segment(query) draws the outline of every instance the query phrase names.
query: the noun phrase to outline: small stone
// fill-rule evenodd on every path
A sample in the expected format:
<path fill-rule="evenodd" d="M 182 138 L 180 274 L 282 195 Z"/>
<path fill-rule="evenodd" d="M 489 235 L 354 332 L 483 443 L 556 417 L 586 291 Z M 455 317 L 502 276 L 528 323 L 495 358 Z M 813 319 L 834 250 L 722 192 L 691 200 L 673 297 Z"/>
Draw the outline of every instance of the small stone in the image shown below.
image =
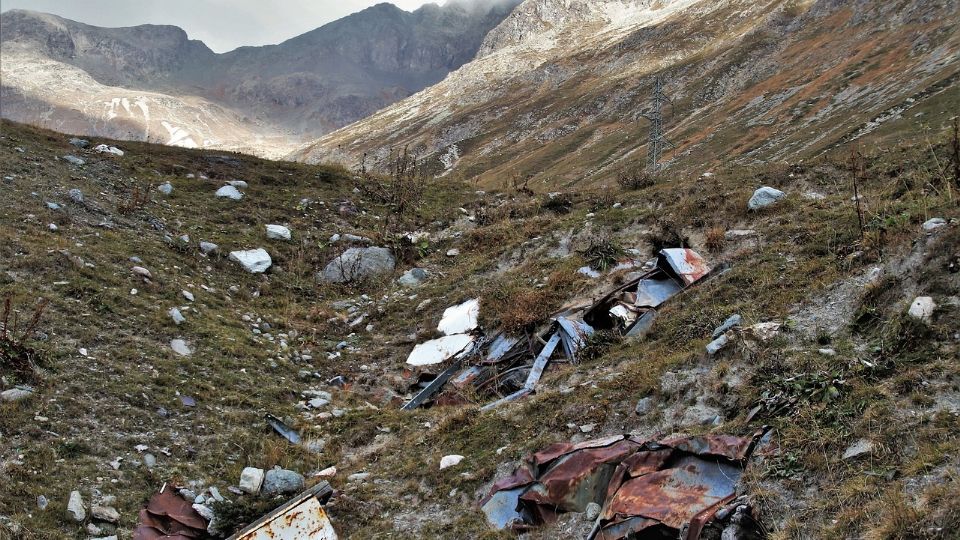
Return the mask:
<path fill-rule="evenodd" d="M 194 296 L 191 292 L 186 290 L 182 290 L 181 292 L 183 297 L 189 301 L 191 302 L 195 301 L 195 297 Z"/>
<path fill-rule="evenodd" d="M 174 307 L 168 311 L 168 314 L 172 319 L 177 326 L 187 321 L 184 316 L 183 316 L 178 308 Z"/>
<path fill-rule="evenodd" d="M 185 234 L 179 237 L 179 241 L 184 244 L 188 244 L 190 243 L 190 239 L 189 235 Z"/>
<path fill-rule="evenodd" d="M 818 349 L 818 353 L 824 356 L 836 356 L 836 352 L 834 349 L 830 348 L 820 348 L 822 349 Z"/>
<path fill-rule="evenodd" d="M 446 455 L 441 458 L 439 467 L 441 471 L 442 470 L 459 464 L 465 457 L 461 455 Z"/>
<path fill-rule="evenodd" d="M 146 453 L 143 457 L 144 465 L 149 469 L 154 468 L 157 464 L 157 457 L 150 453 Z"/>
<path fill-rule="evenodd" d="M 291 232 L 288 227 L 272 224 L 268 224 L 266 227 L 266 235 L 268 239 L 283 240 L 289 241 L 291 238 Z"/>
<path fill-rule="evenodd" d="M 706 350 L 708 354 L 712 356 L 718 353 L 727 346 L 729 342 L 729 338 L 724 334 L 715 339 L 706 346 Z"/>
<path fill-rule="evenodd" d="M 302 491 L 304 484 L 304 477 L 295 471 L 277 468 L 266 472 L 262 487 L 262 493 L 266 496 L 295 493 Z"/>
<path fill-rule="evenodd" d="M 635 408 L 635 413 L 639 415 L 645 415 L 651 412 L 654 406 L 654 402 L 652 397 L 648 396 L 640 399 L 637 404 Z"/>
<path fill-rule="evenodd" d="M 120 514 L 115 508 L 107 506 L 101 506 L 95 505 L 91 507 L 91 514 L 94 519 L 111 523 L 117 523 L 120 518 Z"/>
<path fill-rule="evenodd" d="M 62 158 L 73 165 L 79 166 L 83 166 L 85 164 L 85 160 L 73 155 L 66 155 Z"/>
<path fill-rule="evenodd" d="M 340 255 L 329 262 L 322 273 L 318 273 L 317 280 L 335 283 L 344 283 L 379 276 L 393 272 L 396 262 L 391 250 L 381 247 L 370 247 L 366 248 L 349 248 Z"/>
<path fill-rule="evenodd" d="M 88 533 L 94 536 L 100 536 L 104 531 L 98 526 L 92 523 L 88 523 L 86 529 Z"/>
<path fill-rule="evenodd" d="M 407 271 L 397 280 L 399 284 L 405 287 L 411 288 L 419 286 L 424 281 L 427 279 L 427 272 L 421 268 L 414 268 Z"/>
<path fill-rule="evenodd" d="M 757 340 L 764 343 L 769 342 L 778 336 L 780 332 L 781 324 L 776 322 L 766 322 L 755 324 L 747 328 L 747 334 Z"/>
<path fill-rule="evenodd" d="M 144 278 L 148 279 L 152 279 L 152 275 L 150 271 L 145 268 L 141 266 L 135 266 L 130 270 L 134 273 Z"/>
<path fill-rule="evenodd" d="M 87 148 L 90 144 L 88 140 L 77 138 L 72 138 L 71 138 L 68 143 L 78 148 Z"/>
<path fill-rule="evenodd" d="M 319 454 L 323 452 L 326 443 L 324 439 L 317 438 L 319 439 L 312 439 L 308 441 L 304 444 L 304 448 L 308 451 L 315 454 Z"/>
<path fill-rule="evenodd" d="M 181 339 L 173 339 L 170 343 L 171 349 L 177 354 L 181 356 L 190 356 L 192 353 L 192 351 L 185 341 Z"/>
<path fill-rule="evenodd" d="M 199 248 L 203 254 L 209 254 L 217 251 L 219 246 L 217 244 L 209 242 L 201 241 L 199 244 Z"/>
<path fill-rule="evenodd" d="M 86 516 L 86 511 L 79 491 L 71 491 L 67 506 L 67 513 L 70 518 L 77 522 L 82 522 Z"/>
<path fill-rule="evenodd" d="M 54 232 L 58 230 L 58 226 L 54 223 L 50 223 L 48 224 L 48 228 L 50 231 L 54 231 Z"/>
<path fill-rule="evenodd" d="M 848 447 L 842 455 L 842 459 L 847 460 L 855 458 L 872 452 L 875 446 L 873 442 L 865 439 L 860 439 Z"/>
<path fill-rule="evenodd" d="M 916 297 L 912 303 L 908 311 L 909 316 L 922 321 L 928 321 L 932 316 L 936 308 L 936 304 L 932 298 L 932 297 L 926 296 Z"/>
<path fill-rule="evenodd" d="M 235 187 L 231 185 L 225 185 L 217 190 L 215 194 L 218 198 L 228 198 L 232 200 L 240 200 L 243 198 L 243 194 Z"/>
<path fill-rule="evenodd" d="M 232 180 L 227 182 L 229 185 L 239 189 L 246 189 L 248 186 L 247 182 L 240 180 Z"/>
<path fill-rule="evenodd" d="M 56 211 L 57 210 L 59 210 L 63 207 L 57 203 L 49 201 L 45 203 L 48 209 Z"/>
<path fill-rule="evenodd" d="M 158 186 L 157 190 L 164 195 L 168 195 L 172 194 L 173 188 L 172 184 L 170 182 L 166 182 Z"/>
<path fill-rule="evenodd" d="M 348 482 L 362 482 L 366 480 L 370 477 L 370 473 L 364 472 L 357 472 L 359 473 L 354 473 L 348 476 L 347 479 Z"/>
<path fill-rule="evenodd" d="M 209 486 L 208 490 L 211 496 L 215 501 L 220 502 L 224 502 L 225 500 L 223 496 L 220 493 L 217 487 L 213 486 Z"/>
<path fill-rule="evenodd" d="M 78 188 L 73 188 L 68 191 L 68 195 L 74 202 L 79 203 L 84 203 L 84 198 L 83 193 Z"/>
<path fill-rule="evenodd" d="M 321 408 L 329 404 L 330 402 L 328 399 L 318 398 L 311 399 L 308 403 L 309 406 L 316 409 Z"/>
<path fill-rule="evenodd" d="M 583 433 L 589 433 L 593 431 L 596 427 L 596 424 L 590 423 L 591 424 L 586 424 L 579 426 L 579 430 Z"/>
<path fill-rule="evenodd" d="M 333 477 L 337 475 L 337 470 L 335 466 L 331 466 L 318 472 L 313 475 L 316 477 Z"/>
<path fill-rule="evenodd" d="M 591 522 L 596 521 L 599 516 L 601 511 L 601 507 L 598 503 L 594 502 L 590 502 L 586 507 L 584 517 L 586 521 Z"/>
<path fill-rule="evenodd" d="M 937 217 L 938 218 L 932 218 L 924 222 L 922 225 L 923 231 L 930 232 L 940 228 L 946 226 L 947 223 L 945 219 Z"/>
<path fill-rule="evenodd" d="M 748 202 L 748 208 L 753 211 L 769 206 L 782 199 L 787 195 L 784 192 L 771 187 L 764 186 L 756 190 Z"/>
<path fill-rule="evenodd" d="M 194 503 L 192 506 L 193 509 L 205 519 L 209 521 L 213 521 L 215 519 L 215 515 L 212 509 L 206 505 Z"/>
<path fill-rule="evenodd" d="M 455 257 L 459 255 L 460 254 L 460 250 L 456 248 L 452 248 L 446 252 L 446 256 L 449 257 Z"/>
<path fill-rule="evenodd" d="M 733 327 L 737 327 L 741 325 L 742 321 L 742 317 L 738 314 L 733 314 L 735 315 L 730 316 L 727 320 L 714 330 L 714 331 L 711 337 L 715 339 L 724 334 Z"/>
<path fill-rule="evenodd" d="M 39 510 L 43 511 L 47 508 L 48 504 L 48 499 L 43 495 L 39 495 L 37 498 L 37 505 Z"/>

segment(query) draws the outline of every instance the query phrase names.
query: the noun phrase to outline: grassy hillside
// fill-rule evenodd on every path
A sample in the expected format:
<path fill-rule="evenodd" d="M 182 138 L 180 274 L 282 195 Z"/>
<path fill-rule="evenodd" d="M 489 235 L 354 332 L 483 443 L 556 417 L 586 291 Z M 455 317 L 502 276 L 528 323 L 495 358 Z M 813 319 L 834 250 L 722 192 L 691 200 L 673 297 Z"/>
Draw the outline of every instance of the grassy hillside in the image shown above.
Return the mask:
<path fill-rule="evenodd" d="M 30 398 L 0 404 L 0 538 L 88 538 L 89 533 L 64 513 L 69 491 L 80 490 L 87 505 L 101 496 L 116 496 L 120 538 L 128 537 L 148 496 L 166 481 L 218 487 L 238 509 L 260 512 L 272 505 L 226 492 L 246 466 L 291 468 L 307 475 L 335 464 L 335 496 L 327 509 L 342 538 L 510 538 L 489 530 L 475 504 L 492 480 L 522 455 L 550 443 L 631 431 L 647 438 L 673 432 L 750 434 L 760 425 L 772 425 L 781 453 L 752 470 L 745 488 L 774 538 L 949 537 L 960 523 L 954 502 L 960 493 L 960 339 L 960 213 L 948 131 L 932 131 L 926 139 L 865 149 L 859 158 L 846 146 L 805 162 L 749 168 L 721 162 L 706 176 L 666 176 L 638 190 L 580 189 L 547 197 L 515 189 L 484 193 L 451 180 L 429 181 L 419 205 L 400 219 L 348 170 L 125 142 L 122 157 L 73 148 L 65 136 L 4 121 L 0 138 L 0 299 L 9 297 L 21 329 L 44 299 L 39 325 L 16 346 L 33 350 L 31 369 L 4 351 L 1 390 L 27 383 L 36 390 Z M 433 335 L 442 309 L 469 298 L 480 297 L 483 328 L 529 331 L 565 305 L 595 298 L 623 279 L 624 270 L 594 280 L 576 272 L 588 262 L 582 252 L 602 239 L 649 259 L 656 245 L 686 244 L 729 270 L 668 303 L 645 340 L 598 343 L 580 365 L 552 364 L 535 397 L 483 414 L 475 403 L 405 412 L 398 410 L 412 383 L 404 362 L 413 345 Z M 354 233 L 394 249 L 399 262 L 395 275 L 351 286 L 317 283 L 315 274 L 346 246 L 329 240 L 334 233 Z M 782 322 L 781 333 L 769 343 L 740 340 L 716 358 L 703 353 L 713 329 L 734 312 L 750 323 Z M 274 264 L 264 275 L 250 275 L 225 256 L 230 250 L 267 248 Z M 286 419 L 306 440 L 323 441 L 321 453 L 287 443 L 262 421 L 267 413 Z M 787 198 L 760 212 L 747 212 L 746 201 L 762 184 L 784 190 Z M 915 296 L 932 296 L 938 307 L 927 323 L 905 314 Z M 414 265 L 428 269 L 429 279 L 417 289 L 403 289 L 394 279 Z M 229 179 L 247 182 L 242 201 L 216 199 L 213 192 Z M 312 389 L 331 392 L 330 407 L 304 411 L 301 392 Z M 686 422 L 682 416 L 696 406 L 718 410 L 719 425 Z M 293 241 L 268 240 L 263 230 L 268 222 L 290 226 Z M 874 444 L 864 458 L 842 459 L 845 449 L 862 438 Z M 441 455 L 465 455 L 463 464 L 440 472 Z M 564 536 L 563 524 L 530 533 L 534 539 Z M 652 397 L 654 411 L 639 417 L 633 407 L 642 397 Z M 168 344 L 184 338 L 194 353 L 179 357 Z M 429 239 L 408 246 L 401 233 L 427 231 Z M 929 234 L 920 225 L 935 216 L 948 222 Z M 219 254 L 202 255 L 198 241 L 216 242 Z M 187 321 L 177 326 L 167 313 L 178 306 Z M 745 240 L 725 239 L 730 230 L 752 230 Z M 852 198 L 854 179 L 861 198 L 861 217 Z M 131 270 L 134 265 L 150 270 L 149 283 Z M 87 160 L 82 167 L 67 163 L 67 153 Z M 174 187 L 169 197 L 155 189 L 166 181 Z M 338 375 L 350 382 L 343 388 L 327 383 Z M 69 189 L 82 190 L 83 203 L 70 199 Z M 41 494 L 51 502 L 43 512 L 35 504 Z M 158 459 L 152 469 L 143 464 L 146 452 Z M 356 472 L 371 473 L 365 481 L 347 479 Z M 578 426 L 597 424 L 588 436 Z"/>

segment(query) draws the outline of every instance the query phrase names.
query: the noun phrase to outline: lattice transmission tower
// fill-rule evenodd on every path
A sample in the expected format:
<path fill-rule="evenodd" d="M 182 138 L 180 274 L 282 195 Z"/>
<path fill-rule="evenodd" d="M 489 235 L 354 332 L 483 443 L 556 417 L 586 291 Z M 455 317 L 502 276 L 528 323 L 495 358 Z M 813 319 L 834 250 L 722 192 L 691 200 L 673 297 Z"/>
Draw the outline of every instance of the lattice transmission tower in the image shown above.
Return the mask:
<path fill-rule="evenodd" d="M 670 105 L 672 110 L 672 101 L 663 91 L 661 77 L 657 76 L 655 80 L 654 89 L 652 97 L 652 107 L 649 111 L 641 112 L 641 116 L 647 118 L 651 124 L 649 133 L 647 167 L 648 172 L 657 173 L 663 169 L 660 159 L 666 145 L 675 146 L 664 136 L 663 121 L 663 110 L 665 105 Z"/>

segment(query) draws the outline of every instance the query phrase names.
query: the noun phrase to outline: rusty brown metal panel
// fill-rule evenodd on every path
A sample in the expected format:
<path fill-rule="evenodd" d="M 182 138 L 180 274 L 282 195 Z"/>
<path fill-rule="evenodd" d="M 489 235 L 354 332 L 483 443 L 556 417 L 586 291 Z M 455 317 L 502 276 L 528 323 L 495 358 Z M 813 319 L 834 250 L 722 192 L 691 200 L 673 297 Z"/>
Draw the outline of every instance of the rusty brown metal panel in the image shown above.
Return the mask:
<path fill-rule="evenodd" d="M 138 525 L 133 534 L 133 540 L 148 540 L 163 539 L 184 540 L 204 538 L 208 537 L 206 532 L 207 524 L 206 520 L 193 509 L 191 503 L 180 497 L 175 487 L 167 486 L 152 497 L 145 508 L 140 511 Z"/>
<path fill-rule="evenodd" d="M 662 250 L 660 254 L 673 272 L 677 274 L 683 281 L 687 287 L 698 281 L 708 274 L 712 269 L 703 258 L 693 250 L 686 248 L 671 248 Z"/>

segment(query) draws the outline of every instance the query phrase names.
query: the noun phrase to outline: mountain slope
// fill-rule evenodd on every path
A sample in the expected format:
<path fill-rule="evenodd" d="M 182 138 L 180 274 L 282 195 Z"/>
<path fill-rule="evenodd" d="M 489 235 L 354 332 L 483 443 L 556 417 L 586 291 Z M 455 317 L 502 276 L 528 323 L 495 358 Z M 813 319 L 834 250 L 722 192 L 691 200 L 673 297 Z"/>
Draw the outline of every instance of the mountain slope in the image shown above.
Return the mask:
<path fill-rule="evenodd" d="M 41 13 L 13 10 L 2 14 L 3 117 L 78 133 L 163 142 L 241 150 L 262 155 L 277 155 L 293 145 L 349 123 L 442 79 L 447 73 L 473 58 L 486 32 L 500 22 L 513 7 L 512 0 L 451 2 L 441 7 L 431 4 L 410 13 L 382 3 L 277 45 L 245 48 L 217 55 L 176 27 L 149 25 L 126 28 L 100 28 Z M 152 114 L 122 107 L 123 102 L 149 101 Z M 175 135 L 168 134 L 161 121 L 171 125 Z"/>
<path fill-rule="evenodd" d="M 665 154 L 673 170 L 701 169 L 727 155 L 744 164 L 796 159 L 812 155 L 837 142 L 867 133 L 923 104 L 936 114 L 920 120 L 937 128 L 960 106 L 957 77 L 960 42 L 958 4 L 905 1 L 897 3 L 813 1 L 634 1 L 630 2 L 527 0 L 486 37 L 477 58 L 449 75 L 444 81 L 300 149 L 292 157 L 309 161 L 337 160 L 355 164 L 364 153 L 382 161 L 392 147 L 407 146 L 437 163 L 441 170 L 453 170 L 484 185 L 502 185 L 510 178 L 532 178 L 531 187 L 549 189 L 576 182 L 605 183 L 625 167 L 644 166 L 648 123 L 644 119 L 655 76 L 661 76 L 674 107 L 665 109 L 667 137 L 676 145 Z M 921 126 L 907 125 L 908 133 L 917 133 Z"/>

